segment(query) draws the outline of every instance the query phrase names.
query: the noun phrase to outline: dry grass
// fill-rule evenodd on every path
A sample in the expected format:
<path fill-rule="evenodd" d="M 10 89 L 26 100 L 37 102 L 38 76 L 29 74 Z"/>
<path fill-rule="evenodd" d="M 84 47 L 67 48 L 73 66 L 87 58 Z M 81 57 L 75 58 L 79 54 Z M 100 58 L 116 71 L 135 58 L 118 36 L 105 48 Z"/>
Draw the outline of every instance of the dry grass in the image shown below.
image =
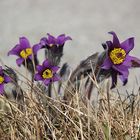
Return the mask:
<path fill-rule="evenodd" d="M 47 96 L 42 89 L 28 81 L 28 89 L 24 93 L 25 100 L 22 110 L 17 107 L 17 103 L 8 100 L 4 97 L 0 96 L 1 111 L 0 112 L 0 140 L 63 140 L 123 140 L 127 140 L 132 139 L 136 140 L 140 139 L 140 93 L 134 94 L 128 94 L 127 92 L 127 97 L 122 99 L 119 92 L 117 93 L 113 93 L 109 90 L 108 83 L 103 89 L 103 86 L 97 86 L 98 90 L 98 94 L 96 98 L 91 104 L 86 97 L 87 96 L 83 96 L 85 91 L 82 89 L 78 89 L 72 90 L 68 88 L 65 88 L 65 93 L 68 89 L 70 94 L 72 94 L 71 98 L 67 102 L 57 96 L 55 99 Z M 54 92 L 56 91 L 53 87 Z"/>

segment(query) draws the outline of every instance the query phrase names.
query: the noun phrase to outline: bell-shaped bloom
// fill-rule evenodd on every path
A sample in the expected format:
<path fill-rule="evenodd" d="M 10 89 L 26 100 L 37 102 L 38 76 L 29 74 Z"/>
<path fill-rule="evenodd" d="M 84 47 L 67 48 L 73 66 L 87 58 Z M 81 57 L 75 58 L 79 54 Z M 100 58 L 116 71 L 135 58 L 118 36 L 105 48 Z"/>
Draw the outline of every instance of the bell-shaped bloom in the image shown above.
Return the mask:
<path fill-rule="evenodd" d="M 23 37 L 19 38 L 19 44 L 18 44 L 8 52 L 8 55 L 15 55 L 19 57 L 16 59 L 16 62 L 18 66 L 19 66 L 25 62 L 25 60 L 32 60 L 33 55 L 36 55 L 38 50 L 40 49 L 40 46 L 36 45 L 35 44 L 32 48 L 30 45 L 29 41 L 26 37 Z"/>
<path fill-rule="evenodd" d="M 45 50 L 45 56 L 47 60 L 48 58 L 53 65 L 59 65 L 60 62 L 63 55 L 63 49 L 66 42 L 66 41 L 71 40 L 72 40 L 70 36 L 66 36 L 65 34 L 62 34 L 57 37 L 55 37 L 51 35 L 48 32 L 47 37 L 45 37 L 41 38 L 40 42 L 37 44 L 39 48 L 44 48 Z"/>
<path fill-rule="evenodd" d="M 4 91 L 4 85 L 10 82 L 11 82 L 11 78 L 4 73 L 4 71 L 0 65 L 0 94 L 2 95 Z"/>
<path fill-rule="evenodd" d="M 34 79 L 37 81 L 44 81 L 42 82 L 46 85 L 48 85 L 53 82 L 61 80 L 60 79 L 60 78 L 56 72 L 58 71 L 59 67 L 57 66 L 50 65 L 52 64 L 47 60 L 45 60 L 42 65 L 39 65 L 35 68 L 37 68 L 37 73 L 35 75 Z"/>
<path fill-rule="evenodd" d="M 134 38 L 129 38 L 123 42 L 121 44 L 115 32 L 109 32 L 112 36 L 113 34 L 113 41 L 107 41 L 106 43 L 108 47 L 106 50 L 106 57 L 102 65 L 102 69 L 110 70 L 112 78 L 112 87 L 110 88 L 114 88 L 116 86 L 117 82 L 117 76 L 118 74 L 120 78 L 124 85 L 127 83 L 128 79 L 129 72 L 128 69 L 132 67 L 132 63 L 137 62 L 135 63 L 140 64 L 140 59 L 139 59 L 135 57 L 130 56 L 129 53 L 134 47 Z"/>
<path fill-rule="evenodd" d="M 62 34 L 57 37 L 55 37 L 51 35 L 48 33 L 47 34 L 48 37 L 43 37 L 40 41 L 40 45 L 43 47 L 48 47 L 46 48 L 50 49 L 54 47 L 63 47 L 66 41 L 71 40 L 72 40 L 70 36 L 66 36 L 65 34 Z"/>

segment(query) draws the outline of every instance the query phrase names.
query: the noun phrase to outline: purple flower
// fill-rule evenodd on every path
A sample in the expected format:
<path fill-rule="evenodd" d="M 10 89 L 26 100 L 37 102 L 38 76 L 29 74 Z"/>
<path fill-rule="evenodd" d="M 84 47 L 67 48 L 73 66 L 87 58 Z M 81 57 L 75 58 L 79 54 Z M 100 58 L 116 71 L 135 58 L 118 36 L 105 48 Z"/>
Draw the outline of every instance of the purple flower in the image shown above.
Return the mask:
<path fill-rule="evenodd" d="M 48 33 L 47 32 L 48 38 L 44 37 L 40 40 L 40 46 L 41 44 L 43 48 L 45 46 L 49 49 L 50 49 L 54 47 L 60 47 L 61 46 L 62 47 L 65 43 L 66 41 L 71 40 L 72 40 L 71 37 L 67 36 L 64 35 L 66 34 L 62 34 L 60 35 L 56 38 Z"/>
<path fill-rule="evenodd" d="M 44 48 L 45 50 L 45 55 L 46 59 L 49 59 L 52 64 L 55 65 L 59 65 L 60 62 L 63 55 L 63 48 L 66 41 L 71 40 L 72 40 L 70 36 L 66 36 L 65 34 L 62 34 L 57 37 L 55 37 L 51 35 L 48 32 L 47 37 L 44 37 L 41 39 L 39 44 L 37 44 L 39 48 Z"/>
<path fill-rule="evenodd" d="M 112 87 L 110 88 L 114 88 L 116 86 L 117 82 L 117 76 L 118 74 L 120 78 L 124 85 L 127 83 L 128 79 L 129 72 L 128 69 L 132 67 L 132 63 L 135 62 L 139 63 L 140 65 L 140 59 L 139 59 L 135 57 L 129 56 L 129 52 L 134 48 L 134 38 L 129 38 L 123 42 L 121 43 L 120 43 L 118 38 L 115 33 L 116 32 L 108 32 L 113 35 L 113 41 L 107 41 L 106 43 L 108 47 L 107 52 L 106 58 L 105 59 L 102 65 L 102 68 L 108 70 L 110 70 L 112 78 Z"/>
<path fill-rule="evenodd" d="M 40 49 L 40 46 L 36 45 L 35 45 L 31 48 L 29 41 L 26 37 L 22 37 L 20 38 L 19 39 L 19 44 L 18 44 L 8 52 L 8 55 L 15 55 L 19 57 L 19 58 L 16 59 L 16 62 L 18 66 L 19 66 L 24 63 L 26 59 L 28 60 L 32 60 L 32 55 L 36 55 L 38 50 Z"/>
<path fill-rule="evenodd" d="M 10 82 L 11 80 L 11 78 L 5 74 L 4 73 L 2 67 L 0 65 L 0 94 L 2 95 L 4 91 L 4 84 L 6 84 Z"/>
<path fill-rule="evenodd" d="M 47 60 L 45 60 L 42 65 L 38 65 L 37 68 L 38 73 L 35 74 L 35 80 L 38 81 L 43 81 L 45 85 L 48 85 L 53 82 L 58 81 L 60 80 L 59 76 L 56 74 L 58 73 L 56 73 L 59 68 L 60 67 L 51 65 L 49 61 Z"/>

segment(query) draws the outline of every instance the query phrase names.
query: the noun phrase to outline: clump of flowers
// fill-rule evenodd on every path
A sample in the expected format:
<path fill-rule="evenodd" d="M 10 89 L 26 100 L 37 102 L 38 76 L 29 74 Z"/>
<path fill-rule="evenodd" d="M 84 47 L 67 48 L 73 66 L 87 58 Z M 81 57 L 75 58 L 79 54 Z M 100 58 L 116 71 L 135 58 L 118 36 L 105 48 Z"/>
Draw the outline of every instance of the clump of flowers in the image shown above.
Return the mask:
<path fill-rule="evenodd" d="M 11 78 L 5 74 L 3 68 L 2 70 L 2 66 L 0 66 L 0 94 L 3 94 L 4 90 L 4 84 L 6 84 L 10 82 L 11 82 Z"/>
<path fill-rule="evenodd" d="M 46 85 L 48 85 L 53 82 L 57 81 L 61 80 L 60 79 L 56 72 L 58 71 L 59 67 L 58 66 L 54 66 L 48 61 L 50 60 L 45 60 L 42 65 L 39 65 L 35 68 L 37 68 L 37 73 L 35 75 L 35 80 L 38 81 L 44 81 L 42 82 Z"/>
<path fill-rule="evenodd" d="M 107 47 L 106 53 L 106 57 L 102 65 L 102 69 L 109 70 L 110 70 L 111 75 L 112 79 L 112 84 L 111 88 L 114 88 L 116 86 L 117 82 L 117 76 L 118 74 L 124 86 L 127 83 L 128 79 L 129 72 L 128 69 L 132 67 L 132 62 L 136 62 L 140 64 L 140 60 L 138 58 L 130 56 L 129 53 L 134 47 L 134 38 L 129 38 L 123 42 L 121 44 L 115 32 L 109 32 L 112 36 L 113 34 L 113 41 L 108 41 L 106 42 L 108 49 Z"/>
<path fill-rule="evenodd" d="M 23 37 L 19 38 L 19 44 L 18 44 L 8 52 L 8 55 L 14 55 L 18 56 L 16 62 L 19 67 L 22 63 L 25 66 L 27 63 L 27 68 L 32 74 L 32 78 L 33 78 L 37 81 L 43 81 L 45 85 L 48 85 L 53 82 L 60 80 L 60 79 L 56 72 L 59 68 L 58 65 L 60 64 L 61 58 L 63 55 L 63 47 L 68 40 L 72 40 L 73 39 L 69 36 L 64 35 L 66 34 L 62 34 L 57 37 L 55 37 L 48 33 L 46 37 L 41 38 L 40 42 L 32 47 L 30 45 L 29 40 L 25 37 Z M 115 87 L 117 83 L 117 76 L 119 76 L 124 85 L 127 83 L 128 79 L 129 72 L 129 68 L 136 67 L 140 67 L 140 59 L 130 56 L 129 53 L 134 47 L 134 38 L 129 38 L 123 42 L 121 44 L 115 32 L 109 32 L 113 37 L 113 41 L 107 41 L 103 46 L 105 50 L 101 55 L 96 55 L 96 54 L 86 59 L 84 65 L 80 66 L 80 70 L 82 66 L 82 74 L 79 69 L 79 73 L 76 70 L 76 75 L 74 71 L 74 74 L 76 78 L 78 73 L 79 77 L 83 74 L 88 75 L 86 74 L 92 71 L 90 67 L 88 69 L 89 60 L 92 60 L 95 68 L 97 81 L 99 82 L 103 81 L 99 79 L 105 79 L 109 77 L 110 75 L 112 78 L 112 84 L 111 88 Z M 45 49 L 45 53 L 46 59 L 41 66 L 39 64 L 37 56 L 37 52 L 41 49 Z M 35 71 L 34 67 L 35 68 L 37 69 L 37 73 L 35 75 Z M 95 64 L 95 60 L 97 61 L 97 64 Z M 96 60 L 97 57 L 98 60 Z M 101 77 L 103 76 L 104 78 Z"/>

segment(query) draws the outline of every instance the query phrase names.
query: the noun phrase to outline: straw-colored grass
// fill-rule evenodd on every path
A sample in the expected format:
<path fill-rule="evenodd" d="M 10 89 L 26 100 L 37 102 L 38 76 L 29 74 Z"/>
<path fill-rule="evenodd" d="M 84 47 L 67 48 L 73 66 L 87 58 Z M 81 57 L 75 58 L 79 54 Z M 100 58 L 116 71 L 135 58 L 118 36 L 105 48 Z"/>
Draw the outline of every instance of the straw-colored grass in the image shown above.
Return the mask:
<path fill-rule="evenodd" d="M 62 99 L 58 96 L 55 98 L 51 98 L 46 95 L 43 90 L 34 84 L 32 88 L 32 84 L 28 81 L 28 89 L 24 91 L 24 95 L 25 99 L 22 110 L 17 108 L 17 104 L 21 104 L 19 102 L 9 101 L 4 97 L 0 95 L 0 105 L 1 109 L 0 114 L 0 140 L 63 140 L 132 140 L 130 139 L 139 140 L 140 138 L 140 95 L 139 90 L 136 95 L 127 93 L 127 97 L 122 99 L 119 93 L 114 93 L 108 88 L 108 84 L 104 87 L 98 85 L 98 94 L 92 102 L 88 100 L 84 94 L 84 90 L 77 89 L 72 91 L 70 88 L 63 86 L 65 88 L 64 91 L 65 92 L 69 91 L 69 94 L 73 93 L 71 97 L 67 102 Z M 53 87 L 54 93 L 55 91 Z"/>

